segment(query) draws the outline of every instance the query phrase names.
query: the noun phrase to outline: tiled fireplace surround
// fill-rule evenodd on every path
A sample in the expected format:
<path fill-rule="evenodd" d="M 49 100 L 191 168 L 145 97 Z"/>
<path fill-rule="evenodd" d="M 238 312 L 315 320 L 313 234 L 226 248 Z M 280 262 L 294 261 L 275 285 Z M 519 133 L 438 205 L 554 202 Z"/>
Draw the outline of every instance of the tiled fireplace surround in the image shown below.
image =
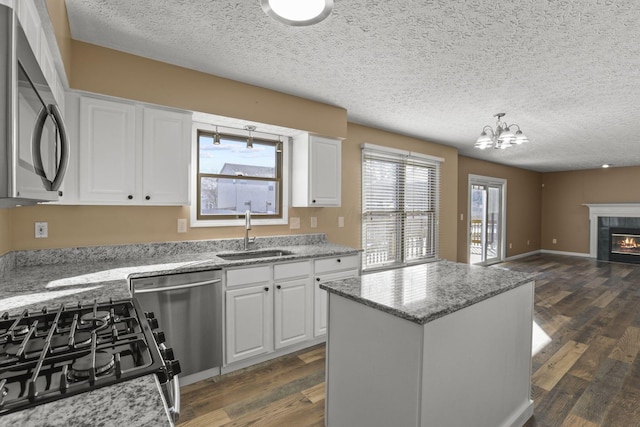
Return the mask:
<path fill-rule="evenodd" d="M 609 261 L 609 230 L 611 227 L 620 228 L 640 228 L 640 203 L 619 203 L 615 204 L 585 204 L 589 208 L 590 230 L 590 257 L 605 261 Z"/>

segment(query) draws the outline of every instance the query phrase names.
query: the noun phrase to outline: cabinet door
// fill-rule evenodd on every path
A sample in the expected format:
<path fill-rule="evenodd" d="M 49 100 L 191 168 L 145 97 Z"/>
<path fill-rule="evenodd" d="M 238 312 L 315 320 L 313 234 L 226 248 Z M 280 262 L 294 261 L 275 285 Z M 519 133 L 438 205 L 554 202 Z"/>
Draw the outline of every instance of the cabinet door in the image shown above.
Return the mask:
<path fill-rule="evenodd" d="M 309 175 L 310 197 L 310 206 L 341 206 L 341 142 L 338 140 L 314 136 L 310 136 L 310 171 Z"/>
<path fill-rule="evenodd" d="M 189 162 L 189 142 L 191 122 L 191 117 L 187 114 L 151 108 L 146 107 L 144 111 L 143 152 L 143 195 L 143 204 L 168 204 L 185 205 L 189 203 L 188 184 Z"/>
<path fill-rule="evenodd" d="M 135 105 L 88 97 L 83 97 L 80 101 L 79 186 L 79 198 L 81 202 L 107 202 L 125 204 L 130 204 L 136 196 L 135 168 L 136 162 L 135 123 Z"/>
<path fill-rule="evenodd" d="M 276 283 L 274 306 L 275 310 L 275 345 L 276 349 L 304 341 L 311 338 L 311 332 L 312 289 L 309 277 L 308 278 Z"/>
<path fill-rule="evenodd" d="M 325 335 L 327 330 L 327 291 L 320 289 L 320 284 L 331 281 L 354 277 L 357 277 L 359 274 L 358 270 L 352 270 L 335 273 L 326 273 L 315 277 L 314 296 L 314 337 Z"/>
<path fill-rule="evenodd" d="M 231 363 L 261 354 L 271 352 L 273 348 L 273 301 L 271 283 L 265 282 L 264 284 L 250 287 L 230 290 L 226 291 L 226 364 Z"/>

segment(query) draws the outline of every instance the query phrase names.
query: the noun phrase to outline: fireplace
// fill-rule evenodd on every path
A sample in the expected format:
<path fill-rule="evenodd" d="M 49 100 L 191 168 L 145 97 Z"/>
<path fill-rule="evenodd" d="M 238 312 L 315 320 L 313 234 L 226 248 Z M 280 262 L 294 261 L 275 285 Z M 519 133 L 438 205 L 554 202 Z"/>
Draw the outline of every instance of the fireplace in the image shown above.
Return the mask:
<path fill-rule="evenodd" d="M 611 237 L 612 232 L 619 234 L 630 234 L 634 236 L 640 236 L 640 203 L 608 203 L 606 204 L 585 204 L 589 209 L 589 219 L 590 223 L 589 236 L 589 256 L 602 261 L 615 261 L 635 263 L 640 263 L 640 255 L 631 253 L 613 254 L 613 258 L 609 258 L 612 254 L 611 249 Z M 625 252 L 618 249 L 624 249 L 629 250 L 632 244 L 625 244 L 626 248 L 618 248 L 615 252 Z"/>
<path fill-rule="evenodd" d="M 640 228 L 615 228 L 613 227 L 609 229 L 609 243 L 609 260 L 614 261 L 634 263 L 640 263 Z"/>

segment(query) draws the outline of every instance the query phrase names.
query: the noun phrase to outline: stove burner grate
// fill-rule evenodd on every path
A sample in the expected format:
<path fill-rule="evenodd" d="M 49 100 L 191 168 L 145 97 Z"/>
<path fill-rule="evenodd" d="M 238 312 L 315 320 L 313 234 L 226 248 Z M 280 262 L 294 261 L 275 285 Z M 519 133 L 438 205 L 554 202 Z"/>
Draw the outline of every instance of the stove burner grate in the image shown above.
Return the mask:
<path fill-rule="evenodd" d="M 86 305 L 60 306 L 50 311 L 45 308 L 38 312 L 25 311 L 21 314 L 11 316 L 7 313 L 0 315 L 0 417 L 5 414 L 126 380 L 149 374 L 157 374 L 162 381 L 167 381 L 172 373 L 166 365 L 155 341 L 152 329 L 136 299 L 127 299 Z M 18 330 L 26 333 L 17 334 Z"/>

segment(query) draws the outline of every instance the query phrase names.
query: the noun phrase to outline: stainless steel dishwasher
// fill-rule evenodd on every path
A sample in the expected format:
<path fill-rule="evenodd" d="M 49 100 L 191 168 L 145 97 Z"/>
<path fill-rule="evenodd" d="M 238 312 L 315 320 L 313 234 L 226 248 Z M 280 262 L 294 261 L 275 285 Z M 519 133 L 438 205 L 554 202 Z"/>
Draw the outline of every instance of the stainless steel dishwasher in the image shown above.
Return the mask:
<path fill-rule="evenodd" d="M 167 345 L 173 348 L 175 358 L 180 362 L 182 372 L 180 380 L 185 385 L 220 373 L 222 362 L 222 291 L 221 270 L 212 270 L 142 278 L 131 279 L 130 284 L 132 294 L 139 302 L 144 311 L 153 312 L 158 320 L 160 330 L 164 331 Z"/>

